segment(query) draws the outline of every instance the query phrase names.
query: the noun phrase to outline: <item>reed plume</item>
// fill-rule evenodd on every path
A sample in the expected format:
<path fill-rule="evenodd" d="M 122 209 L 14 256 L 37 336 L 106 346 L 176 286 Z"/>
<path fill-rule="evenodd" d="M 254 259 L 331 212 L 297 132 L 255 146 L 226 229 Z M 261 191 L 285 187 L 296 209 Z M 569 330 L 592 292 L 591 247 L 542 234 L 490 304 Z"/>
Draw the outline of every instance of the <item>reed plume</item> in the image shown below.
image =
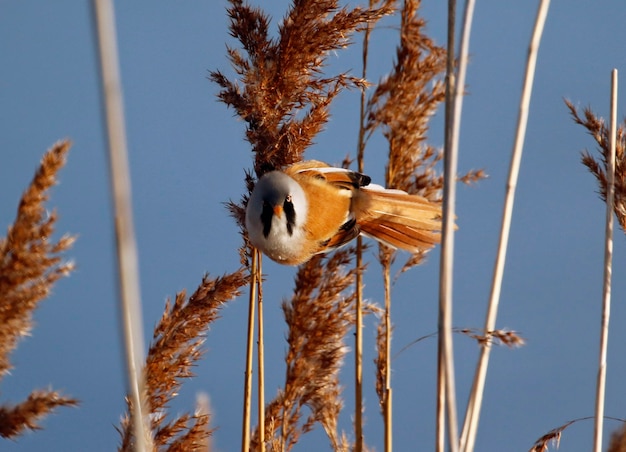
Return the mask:
<path fill-rule="evenodd" d="M 595 157 L 587 150 L 582 151 L 581 161 L 598 182 L 600 198 L 606 202 L 608 180 L 607 171 L 608 158 L 610 150 L 610 131 L 603 118 L 599 117 L 589 108 L 584 108 L 581 116 L 575 106 L 570 101 L 564 100 L 574 122 L 583 126 L 594 139 L 598 146 L 599 158 Z M 614 210 L 621 229 L 626 233 L 626 158 L 625 154 L 626 144 L 626 121 L 617 128 L 616 142 L 614 198 Z"/>
<path fill-rule="evenodd" d="M 270 170 L 279 169 L 302 160 L 305 152 L 329 119 L 329 105 L 344 88 L 365 88 L 366 80 L 343 73 L 328 76 L 324 71 L 329 53 L 347 47 L 353 34 L 393 11 L 391 0 L 382 1 L 378 7 L 360 8 L 339 7 L 338 0 L 324 0 L 313 2 L 293 2 L 285 17 L 279 25 L 277 37 L 272 38 L 269 31 L 270 19 L 260 8 L 252 7 L 239 0 L 231 0 L 228 10 L 231 35 L 241 43 L 241 50 L 229 47 L 227 52 L 238 79 L 230 79 L 218 71 L 211 72 L 210 78 L 221 87 L 219 99 L 234 110 L 247 123 L 246 136 L 254 154 L 254 167 L 257 178 Z M 266 417 L 269 427 L 283 429 L 279 439 L 275 437 L 273 431 L 266 435 L 271 444 L 294 444 L 302 430 L 294 427 L 300 415 L 284 409 L 280 425 L 276 423 L 276 415 Z M 227 207 L 240 226 L 245 242 L 240 249 L 241 261 L 250 269 L 251 248 L 247 240 L 244 224 L 247 193 L 239 203 L 230 202 Z M 249 194 L 255 182 L 249 172 L 246 176 L 246 189 Z M 320 415 L 319 420 L 329 432 L 329 417 Z M 306 380 L 288 377 L 290 388 Z M 339 444 L 336 435 L 329 433 L 333 444 Z M 284 388 L 285 394 L 293 393 L 295 389 Z M 248 446 L 244 431 L 244 449 Z M 258 441 L 258 431 L 251 443 Z M 293 373 L 300 369 L 294 363 Z M 316 408 L 317 413 L 321 413 L 322 408 Z M 316 257 L 313 262 L 321 263 Z"/>
<path fill-rule="evenodd" d="M 229 46 L 228 55 L 239 80 L 230 80 L 219 71 L 210 72 L 210 78 L 222 88 L 219 94 L 220 100 L 230 107 L 247 123 L 246 137 L 255 155 L 255 168 L 257 176 L 302 160 L 305 151 L 329 119 L 329 105 L 343 88 L 364 86 L 365 81 L 345 73 L 327 76 L 323 72 L 329 53 L 347 47 L 352 34 L 368 23 L 373 22 L 392 12 L 391 1 L 385 1 L 380 8 L 339 8 L 337 0 L 324 0 L 313 2 L 294 2 L 278 28 L 278 36 L 272 39 L 269 32 L 270 18 L 259 8 L 252 7 L 239 0 L 231 0 L 228 10 L 231 35 L 239 41 L 245 53 Z"/>
<path fill-rule="evenodd" d="M 379 129 L 388 141 L 388 159 L 385 178 L 386 186 L 422 196 L 435 203 L 440 203 L 444 177 L 436 168 L 442 157 L 442 152 L 427 143 L 430 120 L 445 99 L 445 85 L 443 80 L 446 70 L 447 49 L 436 45 L 425 33 L 425 21 L 418 13 L 421 4 L 420 0 L 405 0 L 400 11 L 400 42 L 397 48 L 394 65 L 390 73 L 379 82 L 366 107 L 367 120 L 365 125 L 366 139 Z M 378 259 L 381 264 L 385 291 L 385 312 L 377 329 L 376 388 L 385 421 L 386 450 L 391 450 L 391 383 L 390 379 L 391 351 L 391 268 L 397 252 L 381 244 Z M 402 268 L 402 272 L 422 263 L 428 250 L 423 250 L 410 256 Z M 484 177 L 482 170 L 468 172 L 458 179 L 464 182 L 471 183 Z"/>
<path fill-rule="evenodd" d="M 200 285 L 192 295 L 187 297 L 185 291 L 176 294 L 174 301 L 167 300 L 164 312 L 154 331 L 153 338 L 146 360 L 145 373 L 151 419 L 151 426 L 156 450 L 187 451 L 201 450 L 211 432 L 208 413 L 200 410 L 175 416 L 171 420 L 167 419 L 169 404 L 179 391 L 184 379 L 193 377 L 192 368 L 202 356 L 204 352 L 202 348 L 208 327 L 219 317 L 220 310 L 227 301 L 239 296 L 241 287 L 247 283 L 248 279 L 244 269 L 216 278 L 204 277 Z M 132 427 L 128 412 L 122 420 L 119 430 L 122 438 L 119 451 L 132 451 L 134 446 Z M 133 410 L 129 399 L 127 399 L 129 410 Z"/>
<path fill-rule="evenodd" d="M 298 441 L 301 435 L 311 430 L 319 422 L 326 432 L 333 450 L 348 450 L 349 446 L 337 429 L 338 415 L 343 406 L 339 374 L 343 359 L 348 350 L 344 339 L 354 324 L 354 292 L 352 288 L 356 271 L 353 260 L 354 250 L 351 246 L 327 256 L 318 255 L 298 269 L 292 299 L 283 303 L 283 310 L 288 328 L 285 385 L 266 408 L 265 436 L 272 450 L 291 450 Z M 258 426 L 252 438 L 252 450 L 258 448 Z M 309 412 L 307 417 L 303 411 L 306 406 Z"/>
<path fill-rule="evenodd" d="M 57 216 L 56 211 L 46 212 L 45 204 L 49 197 L 48 190 L 57 183 L 57 173 L 64 166 L 71 143 L 67 140 L 58 142 L 45 153 L 32 181 L 21 197 L 15 220 L 9 227 L 6 237 L 0 239 L 0 378 L 6 376 L 12 368 L 9 358 L 21 338 L 30 334 L 33 327 L 32 314 L 41 301 L 49 296 L 56 281 L 70 273 L 74 268 L 74 263 L 62 261 L 61 254 L 72 246 L 75 237 L 66 234 L 56 241 L 52 239 Z M 28 429 L 32 430 L 40 428 L 36 422 L 60 406 L 75 406 L 78 401 L 52 390 L 35 390 L 23 401 L 14 405 L 0 405 L 0 436 L 13 439 Z"/>

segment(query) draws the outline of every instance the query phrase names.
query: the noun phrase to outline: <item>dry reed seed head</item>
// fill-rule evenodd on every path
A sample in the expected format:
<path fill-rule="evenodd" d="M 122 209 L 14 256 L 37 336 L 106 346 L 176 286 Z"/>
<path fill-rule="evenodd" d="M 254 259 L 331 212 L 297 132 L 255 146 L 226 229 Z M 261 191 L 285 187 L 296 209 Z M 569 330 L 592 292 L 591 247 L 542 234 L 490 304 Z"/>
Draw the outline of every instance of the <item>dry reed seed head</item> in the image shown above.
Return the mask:
<path fill-rule="evenodd" d="M 41 428 L 38 424 L 39 420 L 54 411 L 57 407 L 64 406 L 77 406 L 79 402 L 75 399 L 64 396 L 55 391 L 38 390 L 31 393 L 26 400 L 18 404 L 12 406 L 4 405 L 0 406 L 0 436 L 3 438 L 13 439 L 22 434 L 26 430 L 36 430 Z"/>
<path fill-rule="evenodd" d="M 74 241 L 73 237 L 66 235 L 56 242 L 51 240 L 56 220 L 56 212 L 47 213 L 44 203 L 49 199 L 48 191 L 57 181 L 57 173 L 64 166 L 70 145 L 70 141 L 62 141 L 57 143 L 45 153 L 33 178 L 21 197 L 14 222 L 9 226 L 6 237 L 0 239 L 0 377 L 12 368 L 8 355 L 16 348 L 19 338 L 29 334 L 32 328 L 32 315 L 39 302 L 48 296 L 55 282 L 73 270 L 74 264 L 70 262 L 63 262 L 59 254 L 70 248 Z"/>
<path fill-rule="evenodd" d="M 608 182 L 608 164 L 610 152 L 610 131 L 602 118 L 595 115 L 590 108 L 584 108 L 582 119 L 575 106 L 569 101 L 565 100 L 566 105 L 574 122 L 586 128 L 588 132 L 598 144 L 599 159 L 594 158 L 586 149 L 581 153 L 581 161 L 596 178 L 599 185 L 599 191 L 601 199 L 606 202 Z M 614 210 L 621 228 L 626 233 L 626 160 L 625 156 L 626 142 L 626 120 L 618 128 L 616 136 L 616 151 L 614 175 Z"/>
<path fill-rule="evenodd" d="M 198 450 L 212 432 L 208 427 L 209 416 L 203 413 L 179 414 L 167 423 L 168 405 L 173 398 L 177 396 L 184 379 L 194 376 L 192 369 L 203 355 L 202 347 L 208 326 L 218 318 L 221 307 L 228 301 L 240 295 L 241 287 L 247 284 L 249 278 L 243 268 L 235 272 L 214 279 L 205 274 L 199 287 L 188 298 L 185 291 L 177 292 L 174 302 L 166 300 L 165 310 L 154 331 L 152 344 L 149 349 L 144 370 L 146 378 L 152 428 L 156 447 L 171 450 Z M 127 413 L 122 420 L 119 430 L 123 439 L 118 450 L 132 450 L 133 445 L 132 430 Z M 134 409 L 127 397 L 128 413 Z"/>
<path fill-rule="evenodd" d="M 280 450 L 290 450 L 298 442 L 300 435 L 311 430 L 316 423 L 320 423 L 327 434 L 333 448 L 337 450 L 341 442 L 337 427 L 337 419 L 343 404 L 339 382 L 339 371 L 347 350 L 344 340 L 354 322 L 353 291 L 346 292 L 352 285 L 355 272 L 353 265 L 354 248 L 350 247 L 326 256 L 319 255 L 300 267 L 297 274 L 294 292 L 291 300 L 283 302 L 283 310 L 288 328 L 286 364 L 287 368 L 284 388 L 279 393 L 267 406 L 265 431 L 268 444 L 275 444 L 275 438 L 279 437 Z M 251 439 L 253 448 L 258 446 L 258 426 Z M 310 410 L 309 416 L 304 420 L 302 410 L 306 405 Z"/>
<path fill-rule="evenodd" d="M 255 169 L 258 176 L 277 168 L 281 168 L 301 160 L 305 150 L 328 120 L 328 105 L 343 88 L 364 86 L 363 80 L 343 74 L 323 78 L 322 71 L 329 53 L 347 46 L 351 35 L 367 23 L 373 22 L 390 13 L 392 2 L 387 1 L 379 8 L 339 8 L 338 0 L 325 0 L 314 2 L 294 2 L 278 28 L 278 36 L 274 39 L 269 36 L 269 17 L 261 10 L 233 0 L 228 10 L 231 35 L 240 42 L 242 50 L 228 48 L 228 55 L 239 80 L 231 80 L 218 71 L 211 72 L 210 78 L 222 88 L 218 96 L 227 105 L 234 108 L 239 116 L 247 122 L 246 136 L 255 154 Z"/>
<path fill-rule="evenodd" d="M 424 21 L 417 13 L 420 1 L 406 1 L 403 6 L 401 13 L 400 44 L 396 50 L 396 61 L 391 73 L 380 82 L 368 102 L 366 131 L 370 134 L 380 126 L 389 142 L 389 159 L 387 170 L 386 182 L 389 187 L 402 189 L 409 191 L 412 187 L 412 181 L 416 168 L 425 164 L 424 157 L 432 158 L 427 152 L 424 145 L 429 121 L 439 104 L 444 99 L 445 91 L 441 78 L 445 72 L 445 49 L 437 46 L 423 33 Z"/>

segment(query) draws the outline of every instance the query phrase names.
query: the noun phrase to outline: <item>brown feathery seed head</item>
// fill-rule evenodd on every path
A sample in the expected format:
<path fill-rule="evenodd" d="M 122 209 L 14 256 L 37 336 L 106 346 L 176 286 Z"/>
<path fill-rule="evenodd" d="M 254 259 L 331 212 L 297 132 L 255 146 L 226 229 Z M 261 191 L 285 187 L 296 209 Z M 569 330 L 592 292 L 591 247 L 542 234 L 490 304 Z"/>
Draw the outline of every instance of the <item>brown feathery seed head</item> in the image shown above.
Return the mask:
<path fill-rule="evenodd" d="M 74 267 L 73 263 L 63 263 L 59 254 L 67 250 L 73 244 L 74 238 L 65 234 L 57 243 L 51 240 L 56 220 L 56 212 L 48 214 L 44 203 L 49 199 L 48 191 L 57 181 L 56 175 L 65 163 L 70 146 L 70 141 L 60 141 L 45 153 L 31 182 L 21 197 L 14 222 L 9 228 L 6 237 L 0 240 L 0 376 L 11 370 L 9 355 L 17 345 L 19 338 L 29 334 L 32 327 L 32 315 L 39 302 L 48 296 L 54 283 L 60 278 L 67 275 Z"/>
<path fill-rule="evenodd" d="M 598 145 L 599 159 L 594 158 L 586 149 L 581 153 L 581 161 L 597 180 L 601 199 L 606 202 L 608 179 L 607 171 L 610 152 L 610 131 L 602 118 L 595 115 L 590 108 L 584 108 L 583 113 L 584 119 L 579 114 L 575 106 L 570 101 L 564 100 L 574 122 L 583 126 L 594 139 Z M 614 174 L 614 211 L 622 230 L 626 233 L 626 158 L 625 154 L 626 144 L 626 119 L 618 128 L 616 136 L 616 150 Z"/>
<path fill-rule="evenodd" d="M 206 435 L 210 435 L 211 430 L 207 428 L 209 417 L 204 414 L 183 414 L 175 417 L 168 423 L 166 417 L 169 402 L 178 395 L 183 379 L 193 377 L 192 369 L 203 354 L 201 347 L 204 342 L 208 326 L 218 318 L 221 307 L 228 301 L 240 295 L 241 287 L 247 284 L 248 277 L 244 268 L 237 271 L 214 279 L 205 274 L 200 285 L 192 295 L 187 298 L 185 290 L 177 293 L 173 302 L 168 298 L 162 317 L 154 329 L 153 340 L 148 352 L 145 370 L 148 402 L 151 414 L 151 427 L 154 435 L 156 447 L 168 447 L 168 450 L 197 450 L 195 445 L 203 443 Z M 133 442 L 130 416 L 126 414 L 119 429 L 122 439 L 119 451 L 132 450 Z M 133 409 L 130 400 L 126 398 L 130 413 Z"/>
<path fill-rule="evenodd" d="M 301 160 L 304 152 L 328 120 L 328 106 L 343 88 L 364 86 L 364 80 L 344 74 L 323 78 L 322 74 L 329 52 L 348 46 L 352 34 L 367 23 L 371 23 L 392 12 L 392 1 L 386 1 L 378 8 L 339 8 L 337 0 L 325 0 L 314 2 L 294 2 L 278 28 L 278 37 L 274 39 L 269 36 L 269 17 L 259 8 L 250 7 L 242 2 L 232 0 L 228 10 L 231 35 L 240 42 L 244 54 L 237 49 L 229 48 L 228 55 L 239 80 L 231 80 L 218 71 L 211 72 L 210 78 L 222 88 L 218 96 L 227 105 L 234 108 L 239 116 L 247 122 L 246 136 L 255 154 L 255 169 L 258 176 L 275 169 L 284 167 Z"/>

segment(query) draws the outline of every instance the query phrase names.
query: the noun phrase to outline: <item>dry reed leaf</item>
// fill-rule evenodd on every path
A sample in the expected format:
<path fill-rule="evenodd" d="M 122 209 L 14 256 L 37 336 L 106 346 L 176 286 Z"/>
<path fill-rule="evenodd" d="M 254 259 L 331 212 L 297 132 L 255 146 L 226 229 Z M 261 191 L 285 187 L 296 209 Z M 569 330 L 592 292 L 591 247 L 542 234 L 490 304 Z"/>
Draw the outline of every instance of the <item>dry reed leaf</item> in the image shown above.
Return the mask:
<path fill-rule="evenodd" d="M 353 262 L 354 248 L 346 248 L 327 256 L 318 255 L 299 268 L 296 279 L 294 294 L 290 301 L 282 304 L 289 331 L 287 341 L 289 346 L 286 358 L 286 379 L 284 387 L 266 408 L 266 438 L 268 447 L 279 447 L 271 450 L 291 450 L 302 434 L 308 432 L 318 423 L 322 425 L 334 451 L 346 446 L 337 429 L 338 416 L 342 406 L 339 372 L 344 357 L 348 349 L 344 340 L 354 323 L 354 292 L 348 289 L 352 286 L 356 270 Z M 258 450 L 258 425 L 252 438 L 251 450 Z M 305 418 L 304 407 L 308 407 L 309 415 Z"/>
<path fill-rule="evenodd" d="M 375 388 L 378 398 L 380 408 L 382 413 L 387 397 L 386 381 L 387 374 L 392 369 L 388 369 L 386 352 L 387 348 L 387 325 L 383 316 L 377 325 L 376 344 L 376 349 L 377 353 L 374 362 L 376 371 Z"/>
<path fill-rule="evenodd" d="M 590 108 L 584 108 L 583 113 L 584 118 L 580 116 L 575 106 L 570 101 L 564 100 L 574 122 L 583 126 L 598 144 L 599 159 L 597 159 L 586 150 L 582 152 L 581 161 L 596 178 L 599 185 L 599 191 L 601 199 L 606 202 L 607 187 L 608 183 L 607 172 L 608 160 L 610 153 L 610 131 L 605 123 L 604 119 L 595 115 Z M 626 158 L 625 154 L 626 144 L 626 121 L 618 127 L 616 138 L 614 210 L 622 230 L 626 233 Z"/>
<path fill-rule="evenodd" d="M 155 449 L 161 451 L 189 451 L 202 450 L 212 432 L 209 426 L 209 413 L 198 411 L 192 414 L 175 415 L 172 420 L 167 420 L 169 402 L 177 396 L 184 379 L 194 377 L 192 369 L 203 354 L 202 347 L 208 326 L 219 317 L 219 311 L 226 302 L 240 295 L 240 288 L 249 282 L 245 270 L 241 269 L 233 273 L 216 278 L 205 276 L 196 291 L 188 298 L 184 290 L 177 294 L 173 303 L 168 299 L 161 319 L 155 327 L 152 343 L 147 354 L 145 372 Z M 134 446 L 130 417 L 127 413 L 122 420 L 119 430 L 122 438 L 119 451 L 132 451 Z M 129 411 L 133 409 L 128 398 Z"/>
<path fill-rule="evenodd" d="M 504 345 L 510 348 L 520 347 L 525 345 L 525 340 L 517 332 L 505 329 L 499 329 L 486 332 L 476 329 L 460 328 L 453 328 L 454 332 L 463 334 L 474 339 L 482 346 L 489 344 Z"/>
<path fill-rule="evenodd" d="M 16 217 L 5 238 L 0 238 L 0 378 L 5 376 L 12 368 L 9 357 L 22 337 L 29 335 L 33 327 L 32 316 L 39 303 L 50 294 L 55 282 L 62 277 L 68 275 L 74 268 L 74 263 L 62 261 L 60 254 L 71 247 L 76 238 L 66 234 L 56 242 L 52 240 L 56 218 L 56 212 L 48 213 L 44 204 L 49 198 L 48 190 L 57 183 L 57 173 L 64 166 L 71 143 L 67 141 L 59 141 L 45 153 L 32 181 L 21 197 Z M 31 392 L 26 400 L 13 406 L 4 405 L 0 407 L 0 436 L 13 438 L 25 430 L 38 428 L 37 421 L 58 406 L 72 406 L 78 404 L 77 400 L 63 396 L 51 390 Z"/>
<path fill-rule="evenodd" d="M 573 423 L 576 421 L 571 421 L 550 431 L 537 440 L 533 445 L 529 451 L 530 452 L 546 452 L 550 443 L 552 443 L 558 449 L 562 432 Z"/>
<path fill-rule="evenodd" d="M 571 420 L 564 424 L 551 430 L 547 433 L 538 439 L 536 441 L 528 452 L 544 452 L 548 450 L 548 446 L 550 443 L 554 444 L 556 448 L 558 448 L 562 433 L 564 430 L 573 424 L 582 421 L 586 421 L 595 419 L 595 416 L 587 416 Z M 604 416 L 604 420 L 611 420 L 620 422 L 626 425 L 626 421 L 625 419 L 608 416 Z M 613 450 L 609 449 L 609 452 L 614 452 Z M 618 451 L 623 449 L 617 449 Z"/>

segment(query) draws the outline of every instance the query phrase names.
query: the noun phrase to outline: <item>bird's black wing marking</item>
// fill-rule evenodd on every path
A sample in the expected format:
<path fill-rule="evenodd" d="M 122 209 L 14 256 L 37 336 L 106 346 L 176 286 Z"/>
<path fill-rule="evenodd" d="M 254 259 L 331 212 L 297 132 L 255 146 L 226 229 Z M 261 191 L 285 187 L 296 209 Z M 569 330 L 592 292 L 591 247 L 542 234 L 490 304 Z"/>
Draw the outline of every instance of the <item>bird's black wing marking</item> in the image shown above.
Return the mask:
<path fill-rule="evenodd" d="M 331 238 L 320 243 L 320 252 L 326 252 L 344 245 L 352 240 L 360 234 L 360 228 L 356 221 L 356 218 L 350 217 L 340 228 L 335 235 L 331 237 Z"/>
<path fill-rule="evenodd" d="M 340 188 L 349 189 L 357 188 L 369 185 L 372 182 L 370 177 L 361 173 L 347 169 L 331 167 L 317 167 L 315 168 L 308 168 L 300 170 L 296 173 L 302 174 L 306 174 L 313 177 L 324 180 Z"/>

